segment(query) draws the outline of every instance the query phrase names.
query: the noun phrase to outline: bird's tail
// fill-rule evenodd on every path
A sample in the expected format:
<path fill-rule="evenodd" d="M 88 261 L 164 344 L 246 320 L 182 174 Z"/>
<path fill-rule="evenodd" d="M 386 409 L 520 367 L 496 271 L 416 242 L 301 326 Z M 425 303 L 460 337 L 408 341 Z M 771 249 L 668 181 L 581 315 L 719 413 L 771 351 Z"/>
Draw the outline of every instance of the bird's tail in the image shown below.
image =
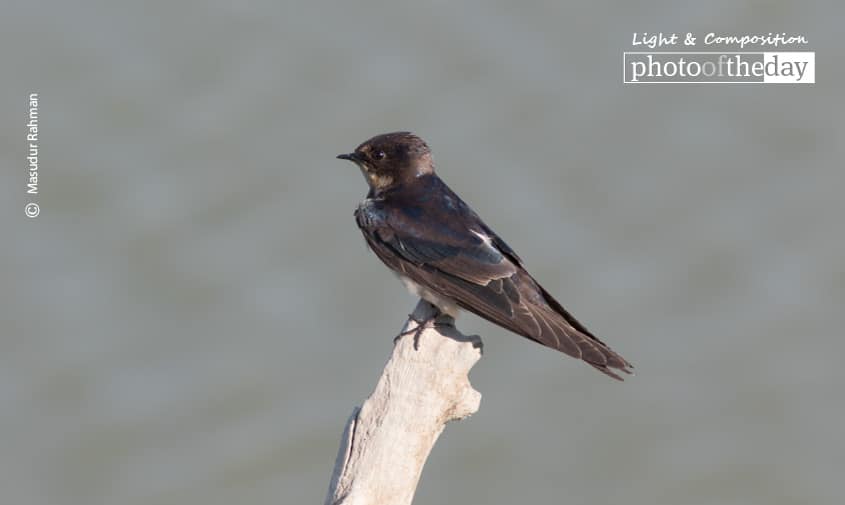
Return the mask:
<path fill-rule="evenodd" d="M 598 370 L 617 380 L 624 380 L 617 372 L 622 372 L 626 374 L 632 374 L 633 367 L 629 362 L 594 335 L 567 311 L 544 289 L 540 287 L 546 304 L 529 304 L 525 307 L 531 312 L 538 324 L 540 331 L 533 335 L 526 336 L 546 346 L 560 351 L 584 361 Z"/>

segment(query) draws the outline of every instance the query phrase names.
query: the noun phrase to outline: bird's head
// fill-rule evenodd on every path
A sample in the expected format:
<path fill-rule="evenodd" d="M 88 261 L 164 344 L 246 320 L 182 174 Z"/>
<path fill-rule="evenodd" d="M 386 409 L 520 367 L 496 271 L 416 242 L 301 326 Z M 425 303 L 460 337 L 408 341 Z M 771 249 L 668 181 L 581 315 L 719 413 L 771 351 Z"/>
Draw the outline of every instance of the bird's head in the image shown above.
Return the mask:
<path fill-rule="evenodd" d="M 422 139 L 409 132 L 395 132 L 376 136 L 362 143 L 351 153 L 338 155 L 337 158 L 352 161 L 358 165 L 371 189 L 376 193 L 380 193 L 426 174 L 430 174 L 434 171 L 430 149 Z"/>

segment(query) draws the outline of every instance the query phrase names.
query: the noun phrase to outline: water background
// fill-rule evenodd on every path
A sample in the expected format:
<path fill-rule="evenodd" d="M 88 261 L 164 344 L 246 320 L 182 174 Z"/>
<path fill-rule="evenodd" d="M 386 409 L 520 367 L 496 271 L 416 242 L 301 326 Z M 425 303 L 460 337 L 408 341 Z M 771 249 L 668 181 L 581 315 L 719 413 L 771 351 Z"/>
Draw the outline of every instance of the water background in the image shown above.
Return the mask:
<path fill-rule="evenodd" d="M 352 408 L 370 394 L 405 316 L 416 302 L 365 247 L 351 215 L 366 188 L 357 169 L 333 158 L 376 133 L 409 128 L 432 145 L 439 174 L 519 252 L 534 275 L 580 319 L 636 365 L 637 376 L 623 384 L 469 315 L 457 321 L 462 332 L 482 334 L 486 353 L 470 377 L 484 399 L 477 415 L 447 428 L 424 469 L 415 504 L 841 504 L 845 467 L 845 410 L 842 319 L 845 302 L 845 205 L 842 3 L 830 2 L 444 2 L 317 2 L 65 2 L 8 4 L 0 21 L 0 180 L 4 197 L 0 206 L 0 484 L 4 503 L 19 505 L 295 504 L 323 502 L 342 428 Z M 817 85 L 622 85 L 620 64 L 634 31 L 785 32 L 804 34 L 817 54 Z M 25 219 L 27 95 L 40 93 L 40 217 Z"/>

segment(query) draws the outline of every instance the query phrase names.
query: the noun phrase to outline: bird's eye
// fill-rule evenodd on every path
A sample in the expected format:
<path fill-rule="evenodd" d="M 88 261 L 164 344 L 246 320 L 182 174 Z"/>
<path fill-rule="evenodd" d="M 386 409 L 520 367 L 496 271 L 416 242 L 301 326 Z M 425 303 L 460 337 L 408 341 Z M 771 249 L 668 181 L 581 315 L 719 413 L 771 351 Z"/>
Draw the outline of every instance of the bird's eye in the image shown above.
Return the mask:
<path fill-rule="evenodd" d="M 378 160 L 384 159 L 386 155 L 384 151 L 375 151 L 372 155 L 373 159 Z"/>

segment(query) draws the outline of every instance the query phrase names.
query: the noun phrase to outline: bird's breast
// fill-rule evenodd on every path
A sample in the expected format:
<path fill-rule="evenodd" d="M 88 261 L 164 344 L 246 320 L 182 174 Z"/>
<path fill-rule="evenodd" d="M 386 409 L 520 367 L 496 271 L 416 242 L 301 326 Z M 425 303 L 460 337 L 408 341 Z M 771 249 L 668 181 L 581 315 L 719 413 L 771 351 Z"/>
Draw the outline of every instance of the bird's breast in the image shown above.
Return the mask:
<path fill-rule="evenodd" d="M 459 308 L 456 302 L 450 298 L 442 296 L 427 288 L 420 285 L 411 279 L 401 274 L 396 274 L 410 292 L 414 295 L 424 299 L 438 308 L 440 312 L 456 319 L 459 312 Z"/>
<path fill-rule="evenodd" d="M 361 228 L 370 228 L 384 221 L 383 210 L 379 208 L 376 201 L 370 198 L 368 198 L 361 202 L 355 212 L 355 218 Z"/>

